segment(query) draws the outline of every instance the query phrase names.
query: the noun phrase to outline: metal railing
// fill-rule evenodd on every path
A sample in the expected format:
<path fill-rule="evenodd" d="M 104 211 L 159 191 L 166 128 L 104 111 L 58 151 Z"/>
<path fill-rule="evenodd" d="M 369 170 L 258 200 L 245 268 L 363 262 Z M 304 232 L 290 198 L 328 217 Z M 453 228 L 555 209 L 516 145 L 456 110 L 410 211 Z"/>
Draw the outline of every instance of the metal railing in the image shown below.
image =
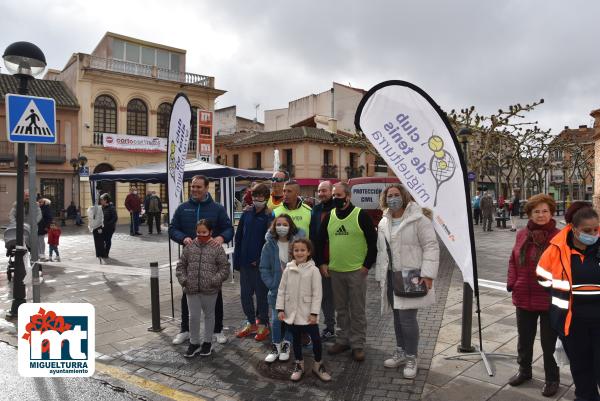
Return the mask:
<path fill-rule="evenodd" d="M 103 146 L 103 133 L 98 132 L 94 132 L 93 134 L 93 138 L 92 145 L 95 146 Z"/>
<path fill-rule="evenodd" d="M 195 154 L 197 149 L 197 141 L 194 139 L 190 139 L 189 142 L 188 149 L 188 153 L 192 153 Z"/>
<path fill-rule="evenodd" d="M 181 72 L 148 65 L 121 60 L 104 58 L 91 55 L 86 55 L 89 59 L 88 64 L 90 68 L 110 71 L 165 80 L 207 87 L 214 88 L 214 77 L 206 76 L 198 74 L 186 72 Z"/>
<path fill-rule="evenodd" d="M 36 149 L 36 158 L 37 162 L 43 163 L 56 164 L 61 164 L 66 162 L 66 144 L 37 144 Z"/>
<path fill-rule="evenodd" d="M 324 178 L 337 178 L 338 173 L 338 169 L 336 165 L 324 165 L 322 166 L 322 170 L 321 177 Z"/>
<path fill-rule="evenodd" d="M 14 143 L 6 141 L 0 141 L 0 161 L 5 162 L 15 161 L 14 148 Z"/>

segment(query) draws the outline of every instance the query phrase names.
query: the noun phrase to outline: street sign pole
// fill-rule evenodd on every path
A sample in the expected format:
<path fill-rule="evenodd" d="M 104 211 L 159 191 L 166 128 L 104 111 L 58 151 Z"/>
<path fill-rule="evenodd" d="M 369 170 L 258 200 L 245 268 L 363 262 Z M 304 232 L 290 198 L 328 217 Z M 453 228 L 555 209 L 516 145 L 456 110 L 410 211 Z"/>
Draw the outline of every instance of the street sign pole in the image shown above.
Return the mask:
<path fill-rule="evenodd" d="M 28 146 L 28 166 L 29 188 L 29 210 L 30 238 L 30 244 L 31 258 L 32 262 L 38 260 L 37 223 L 37 215 L 33 212 L 36 210 L 37 202 L 36 196 L 37 192 L 36 181 L 36 145 L 31 142 Z"/>

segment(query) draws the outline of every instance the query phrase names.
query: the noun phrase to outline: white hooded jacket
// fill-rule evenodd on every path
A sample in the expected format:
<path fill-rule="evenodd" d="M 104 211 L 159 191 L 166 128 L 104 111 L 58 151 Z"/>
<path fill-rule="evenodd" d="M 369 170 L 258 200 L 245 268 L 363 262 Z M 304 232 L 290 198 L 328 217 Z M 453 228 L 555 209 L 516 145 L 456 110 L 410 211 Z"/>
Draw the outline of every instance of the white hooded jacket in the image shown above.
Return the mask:
<path fill-rule="evenodd" d="M 422 208 L 416 202 L 410 202 L 407 206 L 403 215 L 403 220 L 397 228 L 392 229 L 392 217 L 389 209 L 384 210 L 383 216 L 378 226 L 378 249 L 376 265 L 376 280 L 380 282 L 381 294 L 381 314 L 390 310 L 387 295 L 388 254 L 385 239 L 390 244 L 393 262 L 392 267 L 394 271 L 421 268 L 421 276 L 436 280 L 439 262 L 439 247 L 435 231 L 431 220 L 423 214 Z M 393 309 L 412 309 L 425 307 L 435 303 L 435 286 L 424 297 L 408 298 L 394 296 Z"/>

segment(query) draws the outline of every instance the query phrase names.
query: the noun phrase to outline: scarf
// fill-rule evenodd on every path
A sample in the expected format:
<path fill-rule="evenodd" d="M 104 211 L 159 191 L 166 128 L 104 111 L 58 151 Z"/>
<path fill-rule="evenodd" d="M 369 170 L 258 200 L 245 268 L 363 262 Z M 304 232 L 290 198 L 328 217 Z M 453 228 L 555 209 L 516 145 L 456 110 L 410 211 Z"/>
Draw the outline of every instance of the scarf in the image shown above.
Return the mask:
<path fill-rule="evenodd" d="M 550 239 L 549 236 L 551 232 L 555 230 L 556 224 L 555 220 L 551 219 L 547 224 L 543 225 L 537 224 L 530 220 L 527 222 L 527 238 L 520 250 L 519 261 L 521 266 L 525 266 L 525 259 L 530 247 L 534 246 L 536 249 L 535 261 L 539 260 L 543 251 L 547 248 Z"/>

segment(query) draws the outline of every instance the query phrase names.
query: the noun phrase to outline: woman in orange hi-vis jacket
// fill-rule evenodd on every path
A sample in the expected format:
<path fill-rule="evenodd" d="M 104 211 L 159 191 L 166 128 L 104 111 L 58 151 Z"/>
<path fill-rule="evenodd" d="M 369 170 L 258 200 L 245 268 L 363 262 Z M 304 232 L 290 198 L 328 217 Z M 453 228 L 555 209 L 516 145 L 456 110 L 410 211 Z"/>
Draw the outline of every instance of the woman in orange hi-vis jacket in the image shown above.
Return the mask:
<path fill-rule="evenodd" d="M 569 225 L 552 239 L 549 246 L 543 254 L 536 269 L 540 285 L 550 289 L 551 295 L 550 320 L 553 328 L 559 335 L 569 358 L 575 389 L 576 401 L 600 401 L 598 389 L 600 381 L 600 243 L 597 239 L 600 222 L 598 214 L 592 207 L 587 206 L 580 209 L 573 215 Z"/>

